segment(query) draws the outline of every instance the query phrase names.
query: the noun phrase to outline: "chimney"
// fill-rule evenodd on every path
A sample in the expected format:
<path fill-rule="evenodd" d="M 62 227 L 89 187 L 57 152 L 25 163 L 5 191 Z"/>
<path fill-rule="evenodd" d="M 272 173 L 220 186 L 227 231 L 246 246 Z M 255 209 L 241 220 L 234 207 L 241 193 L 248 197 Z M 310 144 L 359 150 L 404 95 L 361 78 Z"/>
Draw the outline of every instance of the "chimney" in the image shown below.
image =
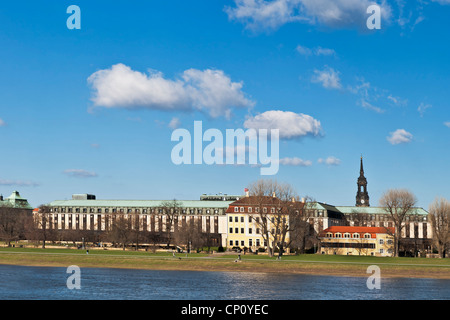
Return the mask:
<path fill-rule="evenodd" d="M 272 194 L 273 199 L 274 198 L 276 197 L 275 192 L 272 193 Z"/>
<path fill-rule="evenodd" d="M 249 197 L 249 189 L 247 188 L 244 189 L 245 193 L 245 196 L 248 197 Z"/>
<path fill-rule="evenodd" d="M 305 198 L 301 198 L 301 202 L 304 203 L 305 203 Z"/>
<path fill-rule="evenodd" d="M 295 197 L 292 197 L 292 202 L 295 203 Z"/>

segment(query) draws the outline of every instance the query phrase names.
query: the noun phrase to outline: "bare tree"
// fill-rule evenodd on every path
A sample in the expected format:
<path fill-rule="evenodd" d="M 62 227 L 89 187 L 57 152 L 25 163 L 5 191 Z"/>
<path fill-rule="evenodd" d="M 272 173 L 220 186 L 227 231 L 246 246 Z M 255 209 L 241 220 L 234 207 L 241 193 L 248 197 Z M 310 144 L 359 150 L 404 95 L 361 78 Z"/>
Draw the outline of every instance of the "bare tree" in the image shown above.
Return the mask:
<path fill-rule="evenodd" d="M 126 247 L 132 240 L 132 234 L 131 230 L 130 221 L 122 214 L 115 214 L 111 216 L 111 223 L 109 228 L 103 235 L 104 239 L 110 242 L 114 245 L 121 244 L 123 251 Z"/>
<path fill-rule="evenodd" d="M 20 208 L 16 208 L 10 204 L 2 204 L 0 207 L 0 238 L 9 246 L 11 246 L 11 242 L 19 240 L 24 234 L 25 230 L 25 226 L 28 215 L 26 210 Z"/>
<path fill-rule="evenodd" d="M 437 248 L 439 253 L 439 257 L 444 258 L 447 250 L 450 244 L 450 202 L 443 198 L 437 198 L 429 205 L 429 212 L 433 230 L 433 240 Z"/>
<path fill-rule="evenodd" d="M 278 251 L 278 256 L 280 259 L 284 251 L 289 246 L 290 238 L 290 234 L 301 225 L 299 223 L 303 207 L 295 190 L 291 185 L 284 183 L 279 183 L 275 180 L 269 180 L 261 179 L 249 185 L 250 195 L 249 202 L 255 209 L 257 219 L 253 218 L 261 233 L 262 237 L 267 246 L 269 256 L 273 257 L 277 249 Z"/>
<path fill-rule="evenodd" d="M 406 215 L 410 214 L 417 201 L 415 195 L 409 191 L 404 189 L 390 189 L 385 192 L 379 200 L 380 206 L 384 208 L 385 212 L 389 215 L 392 220 L 394 224 L 395 230 L 393 235 L 394 239 L 394 256 L 398 258 L 399 252 L 399 245 L 401 238 L 402 230 Z M 391 233 L 388 228 L 386 228 L 387 232 Z"/>
<path fill-rule="evenodd" d="M 172 228 L 176 228 L 175 223 L 179 215 L 181 206 L 182 208 L 182 203 L 178 201 L 175 199 L 168 201 L 163 201 L 160 205 L 160 207 L 165 215 L 166 219 L 165 228 L 166 226 L 166 231 L 167 247 L 169 247 L 172 241 Z"/>

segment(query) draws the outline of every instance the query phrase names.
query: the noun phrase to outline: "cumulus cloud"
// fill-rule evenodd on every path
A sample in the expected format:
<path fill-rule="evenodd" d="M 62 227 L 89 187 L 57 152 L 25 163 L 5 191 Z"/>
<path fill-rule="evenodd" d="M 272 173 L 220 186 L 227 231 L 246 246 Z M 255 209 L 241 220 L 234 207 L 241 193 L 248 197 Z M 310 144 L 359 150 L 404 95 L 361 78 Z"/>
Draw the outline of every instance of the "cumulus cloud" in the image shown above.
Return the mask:
<path fill-rule="evenodd" d="M 340 28 L 355 27 L 359 29 L 366 29 L 366 21 L 369 16 L 366 11 L 369 6 L 376 2 L 369 0 L 265 0 L 234 0 L 236 7 L 226 7 L 225 9 L 230 19 L 244 23 L 248 29 L 276 29 L 287 23 L 294 22 L 301 22 L 313 25 L 317 24 L 335 28 Z M 391 16 L 391 7 L 384 1 L 379 4 L 381 11 L 381 16 L 383 21 L 388 21 Z"/>
<path fill-rule="evenodd" d="M 444 125 L 450 128 L 450 121 L 446 121 L 448 122 L 444 122 Z"/>
<path fill-rule="evenodd" d="M 296 157 L 291 157 L 293 158 L 287 157 L 286 157 L 279 160 L 279 164 L 283 165 L 298 166 L 310 166 L 312 165 L 312 161 L 308 160 L 304 160 L 300 158 Z"/>
<path fill-rule="evenodd" d="M 341 82 L 339 75 L 339 72 L 329 67 L 326 67 L 322 70 L 314 70 L 314 74 L 312 78 L 311 79 L 312 82 L 322 84 L 323 87 L 329 89 L 339 89 L 342 87 Z"/>
<path fill-rule="evenodd" d="M 5 126 L 6 126 L 6 122 L 4 120 L 0 118 L 0 127 Z"/>
<path fill-rule="evenodd" d="M 63 171 L 63 173 L 69 176 L 81 178 L 86 178 L 97 177 L 97 173 L 88 171 L 83 169 L 67 169 Z"/>
<path fill-rule="evenodd" d="M 279 137 L 282 139 L 293 139 L 305 136 L 321 136 L 321 122 L 308 115 L 288 111 L 270 110 L 247 119 L 244 123 L 244 127 L 248 129 L 251 128 L 258 130 L 259 129 L 279 129 Z"/>
<path fill-rule="evenodd" d="M 324 164 L 331 166 L 336 166 L 341 164 L 341 160 L 333 156 L 331 156 L 325 159 L 319 158 L 317 163 Z"/>
<path fill-rule="evenodd" d="M 147 74 L 132 70 L 129 66 L 119 63 L 108 69 L 100 70 L 92 74 L 88 79 L 88 83 L 92 86 L 93 92 L 92 100 L 95 106 L 110 108 L 127 108 L 131 109 L 140 108 L 155 109 L 168 111 L 179 110 L 189 111 L 194 110 L 203 111 L 215 118 L 221 116 L 230 117 L 232 108 L 249 107 L 253 106 L 254 102 L 246 98 L 245 94 L 241 90 L 243 86 L 242 82 L 233 82 L 223 71 L 208 69 L 204 70 L 190 69 L 183 72 L 179 78 L 173 80 L 165 78 L 162 73 L 152 70 Z"/>
<path fill-rule="evenodd" d="M 413 135 L 405 130 L 403 129 L 398 129 L 395 131 L 390 133 L 390 136 L 387 137 L 387 140 L 393 145 L 401 144 L 404 143 L 408 143 L 412 141 Z"/>

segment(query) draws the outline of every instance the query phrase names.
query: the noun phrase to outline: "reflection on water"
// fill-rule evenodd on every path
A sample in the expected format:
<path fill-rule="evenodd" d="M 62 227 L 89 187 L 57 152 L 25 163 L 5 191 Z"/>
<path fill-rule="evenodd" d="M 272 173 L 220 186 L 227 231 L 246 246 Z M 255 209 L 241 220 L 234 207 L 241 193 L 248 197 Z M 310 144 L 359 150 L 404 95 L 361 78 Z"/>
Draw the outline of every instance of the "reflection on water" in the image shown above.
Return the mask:
<path fill-rule="evenodd" d="M 139 299 L 154 300 L 230 300 L 234 299 L 249 300 L 304 300 L 347 299 L 351 300 L 366 299 L 411 299 L 415 300 L 430 299 L 450 299 L 450 280 L 430 279 L 382 279 L 380 290 L 369 290 L 366 285 L 367 278 L 302 275 L 240 272 L 212 272 L 137 270 L 94 268 L 81 268 L 81 290 L 69 290 L 65 284 L 70 274 L 66 274 L 66 268 L 44 267 L 0 266 L 0 272 L 2 276 L 2 287 L 0 291 L 0 299 L 68 299 L 135 300 Z"/>

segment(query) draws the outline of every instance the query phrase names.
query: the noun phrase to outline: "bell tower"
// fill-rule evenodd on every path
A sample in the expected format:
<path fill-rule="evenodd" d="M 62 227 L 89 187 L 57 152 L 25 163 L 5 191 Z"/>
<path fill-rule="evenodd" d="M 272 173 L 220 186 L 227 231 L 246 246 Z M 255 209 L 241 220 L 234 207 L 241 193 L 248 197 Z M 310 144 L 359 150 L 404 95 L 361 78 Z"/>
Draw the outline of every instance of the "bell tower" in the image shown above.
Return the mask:
<path fill-rule="evenodd" d="M 367 190 L 367 180 L 364 175 L 363 163 L 363 159 L 361 155 L 360 170 L 360 175 L 357 180 L 357 184 L 358 188 L 356 196 L 356 206 L 366 207 L 370 207 L 369 200 L 369 196 Z"/>

